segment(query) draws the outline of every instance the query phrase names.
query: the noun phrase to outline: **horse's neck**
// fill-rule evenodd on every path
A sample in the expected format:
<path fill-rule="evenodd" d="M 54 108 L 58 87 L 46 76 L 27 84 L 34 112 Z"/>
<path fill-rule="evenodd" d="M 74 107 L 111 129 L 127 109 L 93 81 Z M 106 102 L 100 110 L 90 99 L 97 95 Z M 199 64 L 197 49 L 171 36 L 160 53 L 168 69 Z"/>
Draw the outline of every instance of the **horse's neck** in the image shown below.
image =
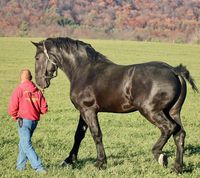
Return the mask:
<path fill-rule="evenodd" d="M 60 61 L 61 67 L 60 67 L 64 72 L 66 74 L 70 81 L 71 82 L 75 76 L 76 77 L 77 75 L 81 75 L 81 71 L 85 69 L 85 68 L 89 69 L 88 68 L 87 66 L 91 66 L 91 60 L 89 60 L 87 55 L 84 53 L 80 53 L 78 56 L 77 54 L 75 55 L 71 53 L 69 53 L 65 51 L 63 51 L 62 57 Z M 101 62 L 110 63 L 114 63 L 103 56 L 104 55 L 99 54 L 98 59 L 93 59 L 96 60 L 96 63 L 103 63 Z"/>
<path fill-rule="evenodd" d="M 74 55 L 70 53 L 69 55 L 69 53 L 65 53 L 62 58 L 61 62 L 59 63 L 61 64 L 60 69 L 63 70 L 63 71 L 66 75 L 70 81 L 70 83 L 77 74 L 78 76 L 77 72 L 83 67 L 81 66 L 85 66 L 87 65 L 85 61 L 85 64 L 83 61 L 81 62 L 78 60 L 82 60 L 78 58 Z"/>

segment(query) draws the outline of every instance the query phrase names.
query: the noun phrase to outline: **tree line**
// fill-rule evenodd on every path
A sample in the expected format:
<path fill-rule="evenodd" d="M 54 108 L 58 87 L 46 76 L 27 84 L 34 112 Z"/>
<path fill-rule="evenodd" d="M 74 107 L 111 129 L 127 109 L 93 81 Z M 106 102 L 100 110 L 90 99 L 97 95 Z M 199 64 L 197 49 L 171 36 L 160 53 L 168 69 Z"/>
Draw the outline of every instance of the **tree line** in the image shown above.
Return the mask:
<path fill-rule="evenodd" d="M 0 36 L 29 36 L 33 37 L 38 36 L 69 36 L 77 38 L 105 38 L 126 39 L 146 41 L 162 41 L 185 42 L 193 42 L 200 43 L 200 0 L 151 0 L 95 0 L 48 0 L 50 1 L 36 0 L 32 1 L 28 0 L 0 0 Z"/>

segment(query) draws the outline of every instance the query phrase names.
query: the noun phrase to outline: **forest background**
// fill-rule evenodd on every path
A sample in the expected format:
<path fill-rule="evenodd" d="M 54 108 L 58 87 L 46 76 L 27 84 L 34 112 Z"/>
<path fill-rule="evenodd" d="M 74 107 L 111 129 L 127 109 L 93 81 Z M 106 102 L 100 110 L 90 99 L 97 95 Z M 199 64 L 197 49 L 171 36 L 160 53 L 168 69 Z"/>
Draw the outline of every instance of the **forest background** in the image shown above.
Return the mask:
<path fill-rule="evenodd" d="M 44 37 L 67 36 L 78 38 L 103 39 L 112 39 L 146 41 L 156 41 L 182 43 L 200 43 L 200 0 L 67 0 L 33 0 L 0 0 L 0 36 Z"/>

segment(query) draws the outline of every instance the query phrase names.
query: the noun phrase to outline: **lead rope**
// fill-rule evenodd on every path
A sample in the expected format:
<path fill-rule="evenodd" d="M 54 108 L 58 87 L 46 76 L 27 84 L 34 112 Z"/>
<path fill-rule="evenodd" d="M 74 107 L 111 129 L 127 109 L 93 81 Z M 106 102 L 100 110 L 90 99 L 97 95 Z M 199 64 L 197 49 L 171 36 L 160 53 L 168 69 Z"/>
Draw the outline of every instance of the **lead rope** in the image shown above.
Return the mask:
<path fill-rule="evenodd" d="M 45 42 L 43 42 L 44 52 L 44 53 L 49 61 L 57 67 L 57 64 L 49 58 L 49 56 L 47 52 L 46 45 L 45 47 Z"/>
<path fill-rule="evenodd" d="M 45 72 L 47 69 L 47 64 L 49 60 L 53 65 L 57 66 L 56 67 L 56 72 L 55 76 L 51 77 L 49 77 L 45 75 L 43 76 L 46 78 L 55 78 L 57 75 L 58 66 L 57 65 L 54 61 L 51 60 L 47 52 L 46 45 L 45 47 L 45 43 L 43 40 L 43 43 L 44 53 L 47 59 L 46 63 L 46 67 Z"/>

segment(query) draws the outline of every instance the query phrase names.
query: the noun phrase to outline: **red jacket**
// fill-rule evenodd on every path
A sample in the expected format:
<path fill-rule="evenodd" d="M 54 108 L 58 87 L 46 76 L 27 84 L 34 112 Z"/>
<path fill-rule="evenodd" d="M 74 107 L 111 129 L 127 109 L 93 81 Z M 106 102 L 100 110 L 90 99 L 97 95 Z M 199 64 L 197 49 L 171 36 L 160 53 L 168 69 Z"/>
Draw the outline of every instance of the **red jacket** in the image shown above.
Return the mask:
<path fill-rule="evenodd" d="M 13 91 L 8 108 L 8 113 L 12 116 L 15 121 L 16 119 L 16 117 L 27 118 L 25 119 L 34 120 L 39 120 L 40 118 L 40 114 L 44 114 L 47 112 L 48 108 L 46 101 L 42 93 L 35 85 L 32 81 L 26 81 L 22 83 Z"/>

